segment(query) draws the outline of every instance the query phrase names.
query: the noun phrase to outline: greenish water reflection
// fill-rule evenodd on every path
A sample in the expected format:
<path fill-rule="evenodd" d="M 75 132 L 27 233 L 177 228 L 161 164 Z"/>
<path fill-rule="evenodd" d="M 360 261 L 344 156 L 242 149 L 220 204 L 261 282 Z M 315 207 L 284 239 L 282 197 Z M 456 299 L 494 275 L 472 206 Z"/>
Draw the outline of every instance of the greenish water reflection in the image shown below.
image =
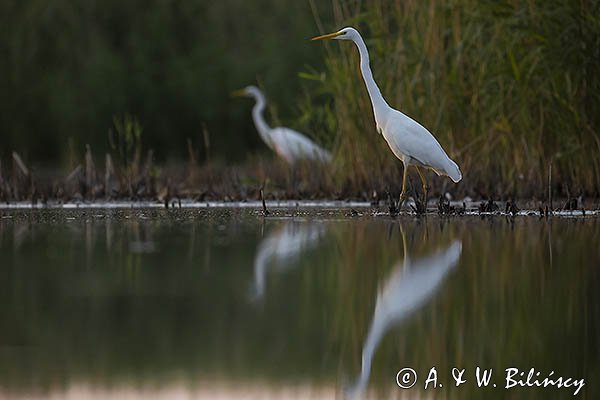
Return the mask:
<path fill-rule="evenodd" d="M 346 218 L 339 212 L 312 211 L 293 217 L 263 219 L 253 210 L 151 210 L 3 212 L 0 221 L 0 397 L 59 392 L 82 382 L 97 388 L 153 386 L 166 387 L 177 381 L 189 388 L 213 382 L 238 388 L 246 386 L 331 388 L 330 396 L 457 398 L 571 398 L 575 388 L 504 388 L 505 368 L 536 369 L 543 380 L 554 369 L 555 375 L 586 380 L 578 398 L 598 398 L 600 327 L 600 225 L 597 219 L 517 219 L 464 217 L 446 220 L 431 216 L 426 219 L 374 217 Z M 403 367 L 413 367 L 420 377 L 414 389 L 400 390 L 396 384 L 396 373 Z M 477 388 L 475 367 L 493 368 L 497 388 Z M 423 390 L 425 378 L 434 365 L 443 388 Z M 465 368 L 466 384 L 454 388 L 451 368 Z"/>

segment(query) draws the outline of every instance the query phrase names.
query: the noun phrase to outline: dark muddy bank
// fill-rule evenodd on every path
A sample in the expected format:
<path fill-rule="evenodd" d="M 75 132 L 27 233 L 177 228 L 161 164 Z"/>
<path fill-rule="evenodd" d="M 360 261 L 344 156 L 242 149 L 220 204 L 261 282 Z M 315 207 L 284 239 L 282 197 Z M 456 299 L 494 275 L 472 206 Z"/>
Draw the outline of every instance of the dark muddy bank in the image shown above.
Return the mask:
<path fill-rule="evenodd" d="M 215 161 L 199 166 L 193 157 L 186 163 L 160 167 L 155 164 L 152 150 L 142 157 L 139 151 L 126 163 L 115 162 L 110 154 L 105 155 L 102 166 L 96 161 L 89 147 L 82 162 L 69 171 L 51 170 L 28 166 L 17 153 L 13 153 L 10 169 L 0 167 L 0 200 L 4 205 L 59 206 L 66 204 L 85 205 L 117 202 L 129 205 L 142 202 L 151 206 L 158 204 L 168 208 L 194 203 L 252 203 L 264 200 L 272 206 L 280 202 L 310 202 L 333 201 L 344 203 L 361 202 L 374 207 L 384 207 L 397 198 L 400 191 L 401 168 L 391 173 L 385 171 L 369 182 L 359 187 L 349 181 L 344 182 L 334 178 L 336 172 L 323 166 L 303 164 L 292 169 L 281 161 L 253 158 L 242 166 L 229 166 Z M 568 186 L 552 183 L 551 175 L 544 189 L 541 184 L 521 191 L 527 195 L 502 191 L 501 184 L 494 191 L 480 191 L 471 184 L 468 176 L 456 186 L 447 180 L 432 173 L 429 177 L 431 188 L 426 207 L 417 182 L 409 182 L 411 201 L 406 205 L 405 210 L 420 213 L 425 211 L 443 214 L 460 214 L 466 212 L 502 212 L 516 214 L 526 209 L 545 215 L 558 211 L 592 210 L 600 208 L 600 199 L 596 194 L 569 190 Z"/>

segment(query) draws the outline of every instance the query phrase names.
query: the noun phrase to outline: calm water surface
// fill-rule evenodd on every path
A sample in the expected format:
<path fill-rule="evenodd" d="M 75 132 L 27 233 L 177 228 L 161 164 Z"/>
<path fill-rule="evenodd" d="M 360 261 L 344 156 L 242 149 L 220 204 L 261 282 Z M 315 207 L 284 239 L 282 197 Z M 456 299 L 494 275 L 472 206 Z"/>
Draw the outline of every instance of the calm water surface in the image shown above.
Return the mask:
<path fill-rule="evenodd" d="M 577 387 L 506 387 L 507 368 L 519 369 L 513 379 L 526 381 L 530 368 L 534 368 L 531 381 L 562 377 L 586 382 L 575 398 L 600 398 L 600 217 L 539 219 L 526 217 L 397 218 L 367 215 L 351 217 L 338 210 L 278 211 L 266 220 L 256 210 L 78 210 L 2 211 L 0 219 L 0 398 L 311 398 L 524 399 L 573 398 Z M 409 366 L 418 374 L 417 383 L 411 389 L 401 390 L 396 382 L 398 371 Z M 487 387 L 477 387 L 476 367 L 493 371 Z M 456 388 L 452 369 L 464 369 L 463 384 Z"/>

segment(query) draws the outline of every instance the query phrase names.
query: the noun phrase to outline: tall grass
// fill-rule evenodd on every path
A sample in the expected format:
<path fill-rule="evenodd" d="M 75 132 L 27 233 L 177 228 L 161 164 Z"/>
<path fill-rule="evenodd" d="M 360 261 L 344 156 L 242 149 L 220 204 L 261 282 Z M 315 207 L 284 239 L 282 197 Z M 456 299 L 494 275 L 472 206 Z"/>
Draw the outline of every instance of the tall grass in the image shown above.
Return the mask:
<path fill-rule="evenodd" d="M 361 31 L 369 49 L 375 78 L 389 103 L 424 124 L 438 139 L 449 154 L 460 165 L 465 179 L 458 187 L 452 187 L 446 179 L 434 179 L 434 187 L 437 191 L 446 189 L 475 196 L 543 196 L 547 186 L 549 169 L 552 164 L 552 183 L 558 195 L 598 194 L 600 183 L 600 76 L 600 1 L 492 1 L 454 0 L 443 2 L 428 0 L 372 0 L 353 2 L 333 0 L 335 26 L 326 27 L 325 31 L 333 31 L 347 25 L 355 26 Z M 349 187 L 399 191 L 401 164 L 390 152 L 385 142 L 376 132 L 371 106 L 358 68 L 358 52 L 349 42 L 329 42 L 324 45 L 325 71 L 310 71 L 300 75 L 309 79 L 306 96 L 300 103 L 303 121 L 312 120 L 312 128 L 327 132 L 336 144 L 336 175 L 338 182 Z M 326 107 L 314 107 L 317 102 Z"/>

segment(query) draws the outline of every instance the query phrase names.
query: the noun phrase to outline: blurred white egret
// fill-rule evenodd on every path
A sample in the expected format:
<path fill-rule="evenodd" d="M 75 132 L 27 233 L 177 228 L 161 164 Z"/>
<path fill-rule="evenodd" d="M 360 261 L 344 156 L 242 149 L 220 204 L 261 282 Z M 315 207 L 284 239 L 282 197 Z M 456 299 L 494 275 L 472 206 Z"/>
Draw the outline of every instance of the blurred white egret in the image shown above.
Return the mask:
<path fill-rule="evenodd" d="M 231 96 L 240 97 L 253 97 L 256 102 L 251 113 L 257 130 L 260 136 L 267 146 L 274 151 L 291 165 L 301 160 L 307 160 L 318 161 L 326 163 L 330 162 L 332 157 L 330 153 L 319 146 L 301 133 L 285 127 L 279 127 L 271 128 L 264 119 L 263 114 L 266 105 L 266 101 L 262 92 L 255 86 L 247 86 L 246 88 L 233 92 Z"/>
<path fill-rule="evenodd" d="M 270 232 L 268 236 L 260 242 L 254 262 L 254 279 L 251 291 L 251 299 L 257 301 L 263 299 L 265 291 L 267 274 L 269 267 L 281 273 L 287 269 L 292 267 L 301 258 L 301 254 L 318 245 L 326 232 L 326 228 L 325 224 L 309 222 L 287 222 L 278 228 Z"/>
<path fill-rule="evenodd" d="M 409 164 L 415 166 L 421 179 L 426 201 L 427 195 L 427 186 L 425 178 L 418 167 L 430 168 L 439 175 L 447 175 L 456 183 L 462 179 L 462 174 L 457 164 L 450 159 L 433 135 L 425 128 L 417 122 L 401 112 L 389 106 L 383 97 L 372 75 L 370 67 L 368 50 L 359 32 L 350 26 L 333 33 L 316 37 L 311 40 L 332 39 L 353 41 L 357 47 L 360 55 L 360 68 L 372 105 L 377 129 L 384 137 L 395 156 L 403 162 L 404 167 L 402 189 L 399 201 L 401 206 L 406 197 L 406 179 Z"/>
<path fill-rule="evenodd" d="M 426 301 L 436 293 L 448 272 L 457 264 L 461 254 L 462 244 L 460 240 L 456 240 L 449 246 L 430 255 L 412 260 L 409 257 L 404 233 L 401 227 L 401 233 L 404 245 L 404 259 L 396 264 L 391 275 L 377 295 L 376 305 L 367 337 L 363 346 L 361 374 L 347 391 L 348 398 L 354 398 L 360 395 L 366 387 L 369 379 L 372 360 L 378 346 L 387 331 L 402 321 L 412 313 L 424 305 Z"/>

